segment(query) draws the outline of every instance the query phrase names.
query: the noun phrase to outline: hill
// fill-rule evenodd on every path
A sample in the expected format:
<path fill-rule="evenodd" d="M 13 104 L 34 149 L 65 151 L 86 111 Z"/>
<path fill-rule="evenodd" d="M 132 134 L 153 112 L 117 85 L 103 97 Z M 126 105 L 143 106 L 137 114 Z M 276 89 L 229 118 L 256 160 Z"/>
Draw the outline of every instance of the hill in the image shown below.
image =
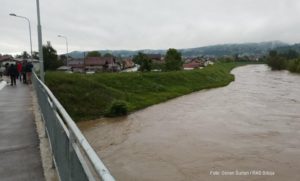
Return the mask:
<path fill-rule="evenodd" d="M 290 46 L 286 43 L 285 43 L 278 41 L 272 41 L 268 42 L 254 43 L 232 44 L 228 44 L 209 46 L 194 48 L 179 49 L 183 56 L 187 57 L 208 56 L 216 56 L 216 57 L 229 55 L 237 55 L 235 54 L 244 55 L 265 55 L 269 50 L 281 47 L 283 47 Z M 122 57 L 131 57 L 135 55 L 139 52 L 141 52 L 149 54 L 165 54 L 167 50 L 157 50 L 145 49 L 143 50 L 133 50 L 135 51 L 127 50 L 98 50 L 102 55 L 106 53 L 109 53 L 115 55 L 113 56 Z M 75 58 L 80 58 L 84 57 L 84 52 L 86 55 L 86 52 L 80 51 L 74 51 L 68 54 L 72 57 Z"/>
<path fill-rule="evenodd" d="M 293 50 L 299 53 L 300 55 L 300 44 L 293 44 L 295 45 L 286 46 L 278 47 L 274 50 L 276 50 L 280 53 L 285 53 L 289 51 L 289 50 Z"/>

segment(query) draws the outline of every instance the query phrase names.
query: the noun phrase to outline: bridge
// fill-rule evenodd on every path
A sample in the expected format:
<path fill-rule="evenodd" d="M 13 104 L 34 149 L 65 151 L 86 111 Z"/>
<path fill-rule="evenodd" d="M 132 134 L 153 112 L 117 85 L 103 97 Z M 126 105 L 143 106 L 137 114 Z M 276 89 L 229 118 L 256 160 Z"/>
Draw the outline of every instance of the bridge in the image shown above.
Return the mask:
<path fill-rule="evenodd" d="M 36 128 L 35 117 L 33 113 L 33 108 L 32 95 L 37 98 L 38 106 L 41 117 L 39 124 L 44 125 L 45 134 L 50 146 L 52 164 L 56 171 L 57 175 L 57 180 L 66 181 L 86 181 L 84 180 L 92 181 L 96 180 L 111 181 L 115 180 L 99 157 L 83 135 L 75 123 L 63 107 L 45 84 L 34 74 L 32 77 L 33 81 L 33 85 L 25 85 L 17 82 L 17 86 L 6 86 L 3 80 L 0 84 L 0 176 L 2 181 L 19 180 L 37 181 L 46 180 L 44 172 L 39 145 L 39 138 Z"/>

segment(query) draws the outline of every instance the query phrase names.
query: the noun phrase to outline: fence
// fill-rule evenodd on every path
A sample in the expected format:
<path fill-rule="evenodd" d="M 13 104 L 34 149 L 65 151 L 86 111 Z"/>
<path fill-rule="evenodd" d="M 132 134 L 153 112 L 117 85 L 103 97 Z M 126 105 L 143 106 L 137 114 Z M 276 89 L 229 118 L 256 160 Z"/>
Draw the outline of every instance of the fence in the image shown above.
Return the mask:
<path fill-rule="evenodd" d="M 72 119 L 53 94 L 45 84 L 39 80 L 35 72 L 32 77 L 37 96 L 42 117 L 45 125 L 46 133 L 49 139 L 54 163 L 61 181 L 83 181 L 87 180 L 91 181 L 95 180 L 114 181 L 114 180 L 109 171 L 105 166 L 88 142 Z"/>

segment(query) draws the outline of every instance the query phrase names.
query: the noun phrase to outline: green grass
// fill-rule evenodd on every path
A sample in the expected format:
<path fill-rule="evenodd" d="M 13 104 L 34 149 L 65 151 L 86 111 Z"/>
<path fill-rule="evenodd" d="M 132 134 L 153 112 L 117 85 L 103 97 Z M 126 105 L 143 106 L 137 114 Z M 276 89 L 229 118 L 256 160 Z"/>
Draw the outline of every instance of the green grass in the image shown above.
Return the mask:
<path fill-rule="evenodd" d="M 183 95 L 199 90 L 225 86 L 234 80 L 234 76 L 229 73 L 236 66 L 247 64 L 245 63 L 219 63 L 212 66 L 207 67 L 201 70 L 168 72 L 130 73 L 100 73 L 91 75 L 79 74 L 68 74 L 60 72 L 47 72 L 46 77 L 46 83 L 68 112 L 75 121 L 79 121 L 95 119 L 104 115 L 109 105 L 115 100 L 120 100 L 128 102 L 128 111 L 131 112 Z"/>

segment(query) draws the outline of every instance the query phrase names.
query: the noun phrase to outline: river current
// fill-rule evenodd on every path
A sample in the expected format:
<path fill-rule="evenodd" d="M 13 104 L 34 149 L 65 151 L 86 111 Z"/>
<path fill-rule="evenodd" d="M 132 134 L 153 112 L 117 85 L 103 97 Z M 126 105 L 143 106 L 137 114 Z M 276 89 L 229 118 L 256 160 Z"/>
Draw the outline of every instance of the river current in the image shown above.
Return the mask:
<path fill-rule="evenodd" d="M 151 181 L 220 180 L 236 181 L 234 180 L 265 181 L 300 180 L 300 76 L 286 71 L 272 71 L 265 65 L 248 65 L 236 68 L 232 72 L 235 76 L 235 81 L 225 87 L 201 91 L 177 98 L 136 112 L 126 117 L 110 119 L 104 118 L 96 121 L 80 122 L 79 126 L 93 147 L 110 170 L 115 179 L 124 181 L 143 180 Z"/>

